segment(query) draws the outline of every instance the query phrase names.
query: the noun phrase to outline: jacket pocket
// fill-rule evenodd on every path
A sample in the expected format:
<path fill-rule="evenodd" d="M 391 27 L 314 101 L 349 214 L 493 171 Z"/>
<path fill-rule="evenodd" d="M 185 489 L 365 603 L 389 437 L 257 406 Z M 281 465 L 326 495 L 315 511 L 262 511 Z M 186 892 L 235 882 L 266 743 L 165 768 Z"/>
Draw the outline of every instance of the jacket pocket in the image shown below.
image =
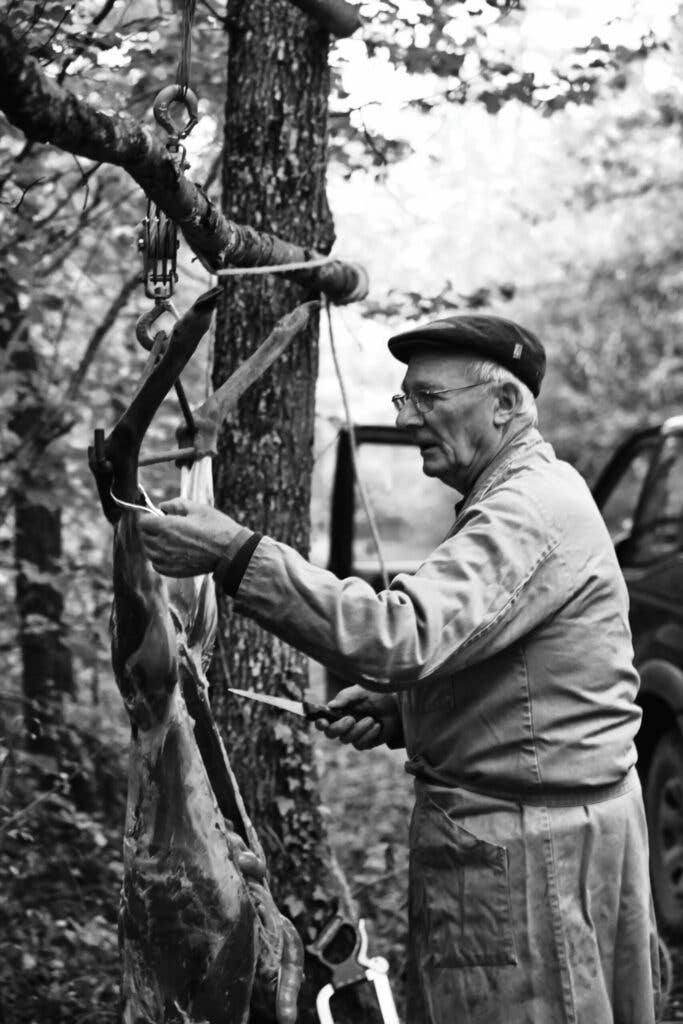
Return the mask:
<path fill-rule="evenodd" d="M 419 960 L 425 966 L 449 968 L 482 965 L 513 965 L 517 963 L 511 913 L 508 872 L 508 856 L 506 848 L 483 840 L 454 821 L 429 796 L 423 796 L 417 803 L 411 824 L 410 899 L 411 940 Z"/>

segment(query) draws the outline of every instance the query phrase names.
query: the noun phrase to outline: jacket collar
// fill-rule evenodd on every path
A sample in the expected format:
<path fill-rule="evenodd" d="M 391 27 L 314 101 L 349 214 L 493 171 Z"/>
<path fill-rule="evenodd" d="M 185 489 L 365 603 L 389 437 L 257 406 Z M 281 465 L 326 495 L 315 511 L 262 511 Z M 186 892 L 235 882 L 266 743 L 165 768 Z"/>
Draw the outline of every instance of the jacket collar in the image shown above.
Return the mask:
<path fill-rule="evenodd" d="M 455 506 L 456 521 L 466 509 L 485 494 L 506 472 L 511 464 L 544 442 L 543 438 L 535 427 L 529 427 L 517 435 L 497 453 L 475 481 L 471 489 Z"/>

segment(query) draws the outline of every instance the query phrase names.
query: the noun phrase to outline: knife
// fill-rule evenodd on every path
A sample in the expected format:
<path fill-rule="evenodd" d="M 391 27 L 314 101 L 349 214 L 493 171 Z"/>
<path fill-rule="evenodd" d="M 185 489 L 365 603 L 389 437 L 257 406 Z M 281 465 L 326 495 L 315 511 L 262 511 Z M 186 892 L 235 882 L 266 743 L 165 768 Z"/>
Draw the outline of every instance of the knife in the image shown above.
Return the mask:
<path fill-rule="evenodd" d="M 227 688 L 230 692 L 249 699 L 267 704 L 275 708 L 293 713 L 310 721 L 325 719 L 331 722 L 347 717 L 358 718 L 350 710 L 332 709 L 327 706 L 307 701 L 301 701 L 268 695 L 264 693 L 233 688 Z M 359 717 L 369 717 L 365 712 Z"/>

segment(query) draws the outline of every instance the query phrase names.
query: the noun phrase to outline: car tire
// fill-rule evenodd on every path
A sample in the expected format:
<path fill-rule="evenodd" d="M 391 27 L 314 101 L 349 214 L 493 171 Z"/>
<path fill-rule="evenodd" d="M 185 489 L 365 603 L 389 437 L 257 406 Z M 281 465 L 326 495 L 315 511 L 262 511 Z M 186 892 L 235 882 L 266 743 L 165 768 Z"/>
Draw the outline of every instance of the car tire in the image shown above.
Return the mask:
<path fill-rule="evenodd" d="M 683 740 L 677 730 L 670 730 L 659 738 L 653 749 L 648 769 L 644 796 L 649 835 L 652 889 L 659 925 L 672 935 L 683 935 Z"/>

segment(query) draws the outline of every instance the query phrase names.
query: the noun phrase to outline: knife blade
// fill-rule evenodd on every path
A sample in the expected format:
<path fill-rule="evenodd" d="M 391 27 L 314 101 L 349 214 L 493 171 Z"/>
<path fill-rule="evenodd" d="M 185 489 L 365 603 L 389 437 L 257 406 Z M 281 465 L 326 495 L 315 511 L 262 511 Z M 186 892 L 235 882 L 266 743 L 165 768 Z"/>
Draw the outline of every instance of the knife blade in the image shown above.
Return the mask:
<path fill-rule="evenodd" d="M 331 722 L 339 720 L 344 717 L 358 718 L 358 715 L 348 710 L 332 709 L 327 706 L 308 701 L 301 701 L 269 695 L 259 692 L 228 687 L 229 692 L 259 702 L 266 704 L 277 709 L 293 713 L 310 721 L 325 719 Z M 368 717 L 366 712 L 359 717 Z"/>

